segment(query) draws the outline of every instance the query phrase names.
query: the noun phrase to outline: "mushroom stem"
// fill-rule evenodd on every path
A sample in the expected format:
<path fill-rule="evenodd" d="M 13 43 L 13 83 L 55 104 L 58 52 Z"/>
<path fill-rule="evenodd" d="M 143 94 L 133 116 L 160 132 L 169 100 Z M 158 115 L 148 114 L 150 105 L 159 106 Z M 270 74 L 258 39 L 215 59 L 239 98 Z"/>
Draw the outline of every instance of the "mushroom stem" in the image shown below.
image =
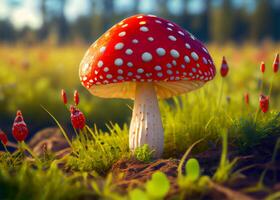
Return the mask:
<path fill-rule="evenodd" d="M 138 146 L 139 147 L 143 146 L 144 144 L 148 144 L 150 149 L 154 151 L 154 157 L 160 157 L 163 151 L 164 138 L 163 133 L 163 129 L 159 107 L 156 92 L 153 83 L 136 83 L 136 91 L 133 111 L 132 118 L 130 126 L 129 135 L 129 145 L 131 150 L 135 150 Z"/>

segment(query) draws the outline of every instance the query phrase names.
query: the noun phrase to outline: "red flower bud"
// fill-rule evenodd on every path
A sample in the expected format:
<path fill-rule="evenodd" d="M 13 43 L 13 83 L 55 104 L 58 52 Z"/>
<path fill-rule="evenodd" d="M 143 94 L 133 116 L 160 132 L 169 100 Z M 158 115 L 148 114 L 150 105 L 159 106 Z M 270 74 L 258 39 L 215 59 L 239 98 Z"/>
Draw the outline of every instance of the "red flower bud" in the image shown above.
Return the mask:
<path fill-rule="evenodd" d="M 67 104 L 67 97 L 66 93 L 64 89 L 62 89 L 61 92 L 61 97 L 64 104 Z"/>
<path fill-rule="evenodd" d="M 261 109 L 263 113 L 266 113 L 268 111 L 269 107 L 269 97 L 262 94 L 261 93 L 259 100 L 259 104 Z"/>
<path fill-rule="evenodd" d="M 79 94 L 77 90 L 75 90 L 74 93 L 74 100 L 76 107 L 79 103 Z"/>
<path fill-rule="evenodd" d="M 279 64 L 280 66 L 279 61 L 279 54 L 276 54 L 276 55 L 273 65 L 273 69 L 274 73 L 277 73 L 279 69 Z"/>
<path fill-rule="evenodd" d="M 28 130 L 26 123 L 24 121 L 21 111 L 17 111 L 17 114 L 14 121 L 12 129 L 12 133 L 14 137 L 17 141 L 23 141 L 25 140 L 27 136 L 29 131 Z"/>
<path fill-rule="evenodd" d="M 265 63 L 263 62 L 261 62 L 260 69 L 260 70 L 263 74 L 265 71 Z"/>
<path fill-rule="evenodd" d="M 6 134 L 0 129 L 0 140 L 2 143 L 2 144 L 6 146 L 8 142 L 8 139 Z"/>
<path fill-rule="evenodd" d="M 249 105 L 249 93 L 245 93 L 244 96 L 244 98 L 246 105 Z"/>
<path fill-rule="evenodd" d="M 223 58 L 220 71 L 221 76 L 223 77 L 227 76 L 229 69 L 227 62 L 225 58 L 225 56 L 223 56 Z"/>
<path fill-rule="evenodd" d="M 71 117 L 71 122 L 74 128 L 77 129 L 83 129 L 85 126 L 85 117 L 83 113 L 77 108 L 75 108 L 75 107 L 71 105 L 70 107 Z"/>

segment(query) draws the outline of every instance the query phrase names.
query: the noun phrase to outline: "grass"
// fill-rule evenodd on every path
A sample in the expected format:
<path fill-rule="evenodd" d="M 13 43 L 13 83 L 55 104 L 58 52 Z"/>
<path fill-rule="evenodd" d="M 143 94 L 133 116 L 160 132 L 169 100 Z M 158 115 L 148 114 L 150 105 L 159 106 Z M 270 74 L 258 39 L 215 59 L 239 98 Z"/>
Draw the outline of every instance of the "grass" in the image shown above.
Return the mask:
<path fill-rule="evenodd" d="M 132 105 L 130 101 L 104 100 L 89 95 L 80 85 L 77 74 L 77 67 L 84 50 L 84 46 L 57 48 L 47 53 L 38 47 L 28 48 L 28 67 L 20 62 L 24 59 L 21 47 L 16 48 L 14 55 L 9 55 L 10 47 L 4 46 L 0 48 L 0 56 L 4 58 L 0 63 L 0 98 L 0 103 L 7 106 L 0 106 L 0 120 L 4 119 L 5 124 L 11 124 L 14 112 L 18 108 L 22 109 L 27 125 L 37 127 L 57 124 L 68 139 L 72 151 L 62 158 L 56 158 L 52 152 L 47 152 L 39 157 L 40 165 L 25 152 L 17 151 L 13 153 L 1 152 L 0 157 L 0 199 L 52 199 L 80 199 L 93 198 L 116 199 L 161 199 L 166 196 L 171 184 L 165 175 L 161 173 L 154 174 L 151 180 L 139 188 L 128 190 L 126 194 L 119 193 L 115 183 L 116 178 L 110 173 L 110 169 L 115 162 L 123 158 L 130 159 L 132 155 L 128 147 L 128 120 L 131 113 L 128 105 Z M 279 101 L 279 73 L 274 78 L 274 83 L 270 100 L 270 109 L 268 113 L 259 112 L 256 119 L 256 113 L 260 88 L 258 81 L 262 74 L 258 70 L 261 59 L 266 62 L 267 70 L 264 76 L 264 92 L 269 93 L 270 79 L 273 75 L 271 67 L 274 54 L 280 45 L 266 45 L 260 50 L 251 45 L 245 45 L 241 48 L 230 45 L 222 47 L 211 44 L 210 48 L 218 70 L 222 55 L 226 56 L 230 68 L 229 75 L 222 80 L 218 73 L 216 78 L 197 91 L 160 102 L 165 138 L 163 158 L 172 158 L 181 159 L 178 169 L 179 175 L 175 182 L 179 185 L 179 191 L 176 197 L 180 199 L 193 196 L 201 198 L 210 191 L 209 182 L 228 184 L 232 179 L 237 177 L 237 173 L 240 169 L 237 157 L 231 158 L 230 153 L 233 148 L 239 156 L 250 154 L 266 140 L 271 137 L 278 138 L 280 134 Z M 86 116 L 88 126 L 72 138 L 70 136 L 73 131 L 69 131 L 69 114 L 65 109 L 59 98 L 60 88 L 66 88 L 70 100 L 71 91 L 79 88 L 81 100 L 80 109 Z M 215 164 L 214 168 L 208 169 L 208 165 L 199 161 L 195 156 L 203 152 L 207 152 L 212 149 L 220 150 L 220 161 Z M 134 155 L 138 160 L 148 163 L 152 160 L 151 151 L 147 145 L 136 150 Z M 271 140 L 268 158 L 274 165 L 278 149 Z M 163 184 L 162 190 L 159 197 L 151 191 L 159 184 Z M 242 95 L 246 92 L 250 94 L 250 104 L 246 105 Z M 277 199 L 279 193 L 270 191 L 267 199 Z M 44 105 L 49 113 L 45 112 L 39 104 Z M 267 176 L 269 169 L 265 169 L 264 176 Z M 69 74 L 66 79 L 63 74 Z M 52 121 L 50 115 L 57 121 Z"/>

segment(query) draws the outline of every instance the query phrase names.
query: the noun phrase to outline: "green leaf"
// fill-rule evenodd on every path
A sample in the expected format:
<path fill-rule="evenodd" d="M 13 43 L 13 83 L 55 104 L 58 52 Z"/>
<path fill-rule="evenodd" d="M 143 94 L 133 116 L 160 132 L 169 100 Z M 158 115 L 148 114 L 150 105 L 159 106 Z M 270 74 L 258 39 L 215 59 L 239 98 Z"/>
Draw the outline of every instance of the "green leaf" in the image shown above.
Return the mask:
<path fill-rule="evenodd" d="M 185 167 L 185 170 L 187 178 L 192 181 L 196 181 L 199 178 L 200 174 L 200 167 L 199 162 L 194 158 L 192 158 L 188 160 Z"/>
<path fill-rule="evenodd" d="M 146 190 L 149 196 L 153 198 L 160 199 L 166 196 L 169 190 L 170 186 L 169 180 L 163 172 L 158 171 L 152 175 L 152 179 L 146 183 Z"/>
<path fill-rule="evenodd" d="M 139 189 L 136 189 L 132 190 L 129 194 L 130 200 L 147 200 L 149 199 L 146 193 Z"/>

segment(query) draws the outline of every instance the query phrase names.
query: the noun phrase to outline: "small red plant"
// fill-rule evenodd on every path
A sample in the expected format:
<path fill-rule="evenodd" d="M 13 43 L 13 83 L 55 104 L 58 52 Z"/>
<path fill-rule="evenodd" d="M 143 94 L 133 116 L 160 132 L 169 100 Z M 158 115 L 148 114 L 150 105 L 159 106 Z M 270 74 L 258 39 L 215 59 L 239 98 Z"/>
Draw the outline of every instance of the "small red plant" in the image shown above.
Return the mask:
<path fill-rule="evenodd" d="M 222 77 L 226 77 L 228 73 L 229 69 L 227 62 L 225 58 L 225 56 L 223 56 L 223 58 L 221 66 L 220 73 Z"/>
<path fill-rule="evenodd" d="M 259 102 L 260 108 L 264 114 L 265 113 L 268 111 L 269 107 L 269 96 L 264 96 L 266 95 L 261 94 L 259 98 Z"/>
<path fill-rule="evenodd" d="M 74 100 L 76 107 L 79 103 L 80 99 L 79 98 L 79 94 L 77 90 L 75 90 L 74 93 Z"/>
<path fill-rule="evenodd" d="M 249 101 L 250 101 L 249 97 L 249 93 L 245 93 L 244 96 L 244 98 L 246 105 L 249 105 Z"/>
<path fill-rule="evenodd" d="M 280 66 L 279 61 L 279 54 L 276 54 L 276 55 L 273 65 L 273 69 L 274 73 L 277 73 L 279 69 L 279 64 Z"/>
<path fill-rule="evenodd" d="M 261 61 L 260 70 L 264 75 L 265 72 L 265 67 L 266 69 L 265 65 L 265 64 L 266 63 L 262 62 Z"/>
<path fill-rule="evenodd" d="M 85 126 L 85 117 L 83 113 L 77 108 L 76 107 L 71 105 L 70 108 L 71 118 L 71 122 L 74 128 L 77 129 L 83 129 Z"/>
<path fill-rule="evenodd" d="M 2 143 L 2 144 L 6 146 L 8 142 L 8 139 L 6 134 L 0 129 L 0 140 Z"/>
<path fill-rule="evenodd" d="M 28 130 L 26 123 L 24 121 L 22 114 L 20 110 L 18 110 L 14 121 L 12 129 L 12 133 L 15 139 L 20 142 L 25 140 L 27 136 L 29 131 Z"/>
<path fill-rule="evenodd" d="M 67 97 L 66 93 L 64 89 L 61 90 L 61 94 L 62 102 L 65 104 L 67 104 Z"/>

